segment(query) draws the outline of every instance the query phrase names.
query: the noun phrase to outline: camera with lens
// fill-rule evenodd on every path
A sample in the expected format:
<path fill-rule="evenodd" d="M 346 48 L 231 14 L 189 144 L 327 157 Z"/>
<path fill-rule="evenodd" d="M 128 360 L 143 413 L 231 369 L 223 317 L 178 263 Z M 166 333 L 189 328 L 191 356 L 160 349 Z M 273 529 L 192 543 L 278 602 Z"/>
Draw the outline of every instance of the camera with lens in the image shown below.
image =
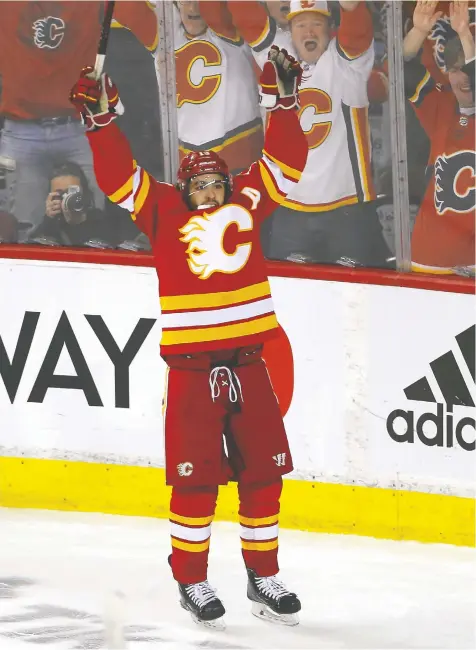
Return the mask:
<path fill-rule="evenodd" d="M 73 185 L 63 191 L 57 192 L 57 197 L 61 202 L 61 206 L 62 214 L 68 213 L 71 215 L 78 215 L 84 213 L 88 207 L 86 199 L 79 186 Z"/>

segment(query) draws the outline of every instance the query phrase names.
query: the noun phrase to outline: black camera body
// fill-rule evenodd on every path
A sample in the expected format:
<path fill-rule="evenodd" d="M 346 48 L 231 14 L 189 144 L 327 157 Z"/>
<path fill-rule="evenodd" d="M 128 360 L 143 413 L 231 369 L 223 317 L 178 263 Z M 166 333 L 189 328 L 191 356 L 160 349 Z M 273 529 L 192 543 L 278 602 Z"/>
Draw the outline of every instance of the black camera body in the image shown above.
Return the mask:
<path fill-rule="evenodd" d="M 71 185 L 66 190 L 56 192 L 57 199 L 61 201 L 62 217 L 67 212 L 72 215 L 85 213 L 89 206 L 88 202 L 80 187 L 76 185 Z"/>

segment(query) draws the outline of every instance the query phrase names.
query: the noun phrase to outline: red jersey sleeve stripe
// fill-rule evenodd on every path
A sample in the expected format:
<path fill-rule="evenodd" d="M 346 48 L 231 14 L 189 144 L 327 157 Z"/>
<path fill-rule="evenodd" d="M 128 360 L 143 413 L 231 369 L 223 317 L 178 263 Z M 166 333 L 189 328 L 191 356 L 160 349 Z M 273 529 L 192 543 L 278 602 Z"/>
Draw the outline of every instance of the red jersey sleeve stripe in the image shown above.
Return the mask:
<path fill-rule="evenodd" d="M 143 207 L 150 190 L 151 183 L 150 182 L 150 176 L 145 170 L 141 169 L 141 182 L 140 182 L 136 192 L 134 192 L 134 211 L 136 214 L 140 213 Z"/>
<path fill-rule="evenodd" d="M 279 160 L 268 152 L 267 150 L 263 150 L 263 154 L 277 165 L 281 170 L 285 176 L 296 181 L 299 181 L 302 175 L 302 170 L 296 169 L 291 167 L 285 163 Z"/>

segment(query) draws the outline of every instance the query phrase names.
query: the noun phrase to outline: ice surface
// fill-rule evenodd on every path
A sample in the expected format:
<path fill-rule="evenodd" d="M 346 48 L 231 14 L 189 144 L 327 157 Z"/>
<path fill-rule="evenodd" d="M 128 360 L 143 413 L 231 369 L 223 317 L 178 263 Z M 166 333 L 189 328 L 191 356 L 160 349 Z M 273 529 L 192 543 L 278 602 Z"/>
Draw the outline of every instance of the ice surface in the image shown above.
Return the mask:
<path fill-rule="evenodd" d="M 278 627 L 252 617 L 246 595 L 246 576 L 242 563 L 237 526 L 218 522 L 213 527 L 209 577 L 226 606 L 227 632 L 203 631 L 178 604 L 178 594 L 166 560 L 169 552 L 168 522 L 159 520 L 90 514 L 0 509 L 0 649 L 54 648 L 58 650 L 104 648 L 104 613 L 114 606 L 113 594 L 118 589 L 125 594 L 123 617 L 127 648 L 170 650 L 212 649 L 389 648 L 472 648 L 476 646 L 475 623 L 476 601 L 476 554 L 473 549 L 286 531 L 281 531 L 280 542 L 281 577 L 300 596 L 303 604 L 299 628 Z"/>

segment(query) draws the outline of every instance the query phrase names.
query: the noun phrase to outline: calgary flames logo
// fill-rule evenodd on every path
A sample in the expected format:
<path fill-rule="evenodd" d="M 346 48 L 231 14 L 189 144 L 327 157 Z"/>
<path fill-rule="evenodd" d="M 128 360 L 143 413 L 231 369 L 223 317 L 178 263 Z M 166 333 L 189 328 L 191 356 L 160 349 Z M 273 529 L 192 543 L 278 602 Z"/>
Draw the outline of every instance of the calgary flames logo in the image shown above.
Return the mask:
<path fill-rule="evenodd" d="M 451 29 L 449 18 L 445 17 L 441 17 L 435 24 L 428 38 L 434 42 L 433 50 L 435 61 L 442 72 L 446 72 L 446 67 L 444 61 L 444 54 L 446 43 L 456 33 Z"/>
<path fill-rule="evenodd" d="M 435 180 L 434 202 L 438 214 L 443 214 L 448 210 L 460 213 L 466 213 L 474 210 L 476 201 L 475 172 L 476 153 L 472 151 L 462 151 L 449 155 L 441 155 L 436 159 L 434 168 Z"/>
<path fill-rule="evenodd" d="M 440 70 L 445 73 L 447 72 L 446 66 L 444 60 L 444 55 L 446 44 L 451 38 L 456 37 L 456 32 L 452 29 L 449 16 L 443 16 L 437 21 L 432 29 L 428 38 L 434 42 L 433 49 L 435 61 Z M 470 15 L 470 26 L 475 25 L 475 18 L 476 10 L 474 7 L 469 9 Z"/>
<path fill-rule="evenodd" d="M 34 36 L 34 42 L 37 47 L 41 49 L 54 49 L 58 47 L 63 40 L 66 28 L 64 21 L 60 18 L 49 16 L 48 17 L 36 20 L 33 24 Z"/>
<path fill-rule="evenodd" d="M 186 251 L 188 258 L 189 269 L 202 280 L 206 280 L 215 272 L 230 274 L 240 271 L 246 264 L 251 253 L 252 246 L 250 242 L 238 244 L 232 253 L 228 253 L 224 250 L 223 245 L 225 234 L 230 225 L 235 224 L 239 232 L 251 231 L 253 227 L 253 221 L 249 212 L 241 206 L 235 205 L 226 205 L 209 214 L 205 213 L 191 218 L 186 225 L 178 230 L 184 235 L 179 240 L 189 245 Z"/>

